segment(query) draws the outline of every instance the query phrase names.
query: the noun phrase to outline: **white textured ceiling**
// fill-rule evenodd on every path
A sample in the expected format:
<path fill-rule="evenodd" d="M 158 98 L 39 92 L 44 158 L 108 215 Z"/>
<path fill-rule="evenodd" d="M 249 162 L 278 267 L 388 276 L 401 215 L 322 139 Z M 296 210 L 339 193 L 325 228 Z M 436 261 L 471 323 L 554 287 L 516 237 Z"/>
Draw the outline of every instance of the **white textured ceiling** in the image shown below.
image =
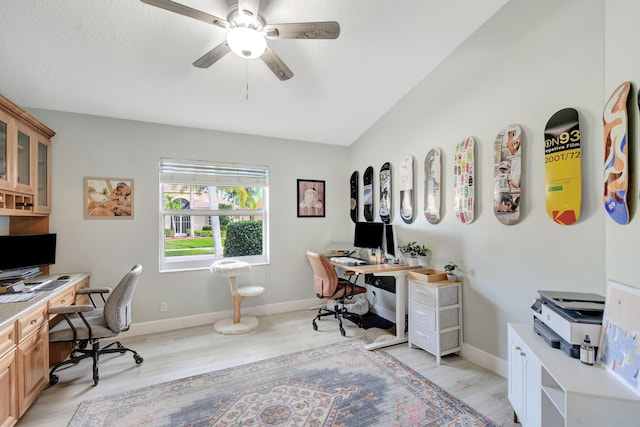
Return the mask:
<path fill-rule="evenodd" d="M 405 95 L 453 50 L 509 0 L 261 0 L 260 7 L 268 24 L 338 20 L 342 29 L 337 40 L 270 40 L 269 44 L 294 73 L 294 78 L 283 82 L 277 79 L 261 60 L 244 60 L 230 53 L 208 69 L 195 68 L 191 63 L 225 39 L 225 30 L 190 18 L 153 7 L 136 0 L 0 0 L 0 92 L 22 107 L 48 109 L 175 125 L 340 145 L 349 145 Z M 178 0 L 178 2 L 226 19 L 228 7 L 234 0 Z"/>

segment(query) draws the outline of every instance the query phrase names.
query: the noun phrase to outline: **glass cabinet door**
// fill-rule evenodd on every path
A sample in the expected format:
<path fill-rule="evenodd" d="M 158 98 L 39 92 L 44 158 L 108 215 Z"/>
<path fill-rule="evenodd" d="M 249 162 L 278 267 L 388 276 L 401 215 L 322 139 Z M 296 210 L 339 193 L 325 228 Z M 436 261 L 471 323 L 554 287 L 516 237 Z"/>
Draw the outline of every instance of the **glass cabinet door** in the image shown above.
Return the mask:
<path fill-rule="evenodd" d="M 50 213 L 50 194 L 49 179 L 50 175 L 49 152 L 49 140 L 44 140 L 39 138 L 37 146 L 37 184 L 35 206 L 35 213 Z"/>
<path fill-rule="evenodd" d="M 8 151 L 7 146 L 7 123 L 0 121 L 0 181 L 7 183 L 6 182 L 8 181 L 7 168 L 8 159 L 7 158 Z"/>
<path fill-rule="evenodd" d="M 31 140 L 30 136 L 19 131 L 18 134 L 17 161 L 17 183 L 27 186 L 31 186 L 30 175 L 30 146 Z"/>

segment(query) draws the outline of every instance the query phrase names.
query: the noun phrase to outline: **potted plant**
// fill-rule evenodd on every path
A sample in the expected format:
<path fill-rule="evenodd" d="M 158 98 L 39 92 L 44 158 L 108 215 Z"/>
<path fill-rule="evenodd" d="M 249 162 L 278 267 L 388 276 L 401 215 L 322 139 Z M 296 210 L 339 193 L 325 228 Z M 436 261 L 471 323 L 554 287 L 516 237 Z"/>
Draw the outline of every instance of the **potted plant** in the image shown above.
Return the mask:
<path fill-rule="evenodd" d="M 458 269 L 458 265 L 450 261 L 450 262 L 445 265 L 444 266 L 444 271 L 446 272 L 448 280 L 451 281 L 456 281 L 457 277 L 455 273 L 456 269 Z"/>
<path fill-rule="evenodd" d="M 409 256 L 408 261 L 408 265 L 418 265 L 418 257 L 423 256 L 427 256 L 430 251 L 425 245 L 421 245 L 414 241 L 405 244 L 399 247 L 401 253 Z"/>

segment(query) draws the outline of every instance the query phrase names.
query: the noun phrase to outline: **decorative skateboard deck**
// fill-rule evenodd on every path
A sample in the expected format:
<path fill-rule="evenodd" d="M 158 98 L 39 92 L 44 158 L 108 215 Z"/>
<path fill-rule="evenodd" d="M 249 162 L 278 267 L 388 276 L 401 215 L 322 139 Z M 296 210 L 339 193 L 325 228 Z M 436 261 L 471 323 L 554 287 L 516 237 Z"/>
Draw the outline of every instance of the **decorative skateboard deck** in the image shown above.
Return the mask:
<path fill-rule="evenodd" d="M 441 152 L 440 148 L 432 148 L 427 154 L 425 158 L 425 180 L 424 189 L 425 187 L 424 202 L 425 209 L 424 211 L 425 217 L 430 224 L 438 224 L 441 219 L 441 182 L 442 178 L 441 161 Z"/>
<path fill-rule="evenodd" d="M 404 222 L 408 224 L 412 223 L 414 215 L 413 200 L 413 156 L 410 155 L 403 158 L 400 167 L 400 197 L 401 201 L 400 210 L 400 215 Z"/>
<path fill-rule="evenodd" d="M 581 136 L 578 112 L 572 108 L 565 108 L 555 113 L 548 121 L 545 128 L 545 178 L 546 206 L 549 216 L 556 222 L 562 225 L 571 225 L 580 218 L 582 185 L 581 174 Z"/>
<path fill-rule="evenodd" d="M 459 220 L 464 224 L 468 224 L 472 222 L 474 218 L 474 190 L 475 186 L 474 177 L 475 170 L 474 157 L 474 141 L 473 137 L 468 137 L 456 145 L 454 156 L 454 201 L 453 206 L 454 212 Z"/>
<path fill-rule="evenodd" d="M 382 165 L 379 176 L 380 190 L 380 197 L 379 214 L 383 223 L 390 224 L 392 208 L 391 201 L 392 192 L 391 185 L 391 167 L 389 162 L 387 162 Z"/>
<path fill-rule="evenodd" d="M 629 182 L 628 149 L 628 129 L 627 102 L 630 89 L 630 82 L 625 82 L 616 88 L 606 104 L 603 112 L 604 134 L 604 193 L 603 197 L 605 209 L 614 221 L 623 225 L 629 223 L 629 210 L 627 197 Z"/>
<path fill-rule="evenodd" d="M 494 212 L 498 220 L 505 225 L 512 225 L 518 223 L 520 218 L 521 184 L 521 157 L 522 131 L 520 126 L 516 124 L 512 124 L 502 129 L 497 135 L 494 144 Z"/>
<path fill-rule="evenodd" d="M 366 168 L 363 177 L 363 194 L 364 216 L 366 221 L 372 222 L 374 218 L 373 211 L 373 167 L 370 166 Z"/>
<path fill-rule="evenodd" d="M 358 193 L 359 189 L 358 185 L 359 175 L 358 171 L 354 171 L 350 178 L 350 215 L 352 222 L 356 223 L 358 219 Z"/>

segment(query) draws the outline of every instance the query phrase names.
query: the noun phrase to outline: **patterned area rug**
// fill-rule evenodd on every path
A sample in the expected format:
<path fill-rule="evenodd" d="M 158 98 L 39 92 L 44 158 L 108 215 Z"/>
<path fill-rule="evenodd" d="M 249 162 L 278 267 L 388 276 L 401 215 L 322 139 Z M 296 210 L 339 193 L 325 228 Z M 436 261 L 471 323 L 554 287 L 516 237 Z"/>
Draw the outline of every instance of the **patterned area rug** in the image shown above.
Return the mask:
<path fill-rule="evenodd" d="M 498 426 L 494 422 L 445 391 L 382 350 L 368 351 L 364 349 L 364 339 L 353 339 L 337 344 L 325 346 L 236 367 L 163 383 L 81 403 L 68 426 L 268 426 L 272 427 L 291 426 Z"/>

